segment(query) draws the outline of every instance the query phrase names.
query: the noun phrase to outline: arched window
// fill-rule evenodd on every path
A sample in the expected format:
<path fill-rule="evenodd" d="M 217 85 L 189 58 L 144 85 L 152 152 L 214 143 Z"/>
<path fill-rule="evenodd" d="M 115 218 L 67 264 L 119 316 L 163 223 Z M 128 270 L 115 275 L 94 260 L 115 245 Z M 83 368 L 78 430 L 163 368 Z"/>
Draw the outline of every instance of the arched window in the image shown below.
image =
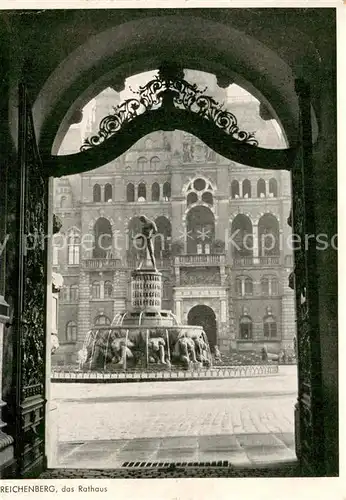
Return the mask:
<path fill-rule="evenodd" d="M 92 298 L 97 299 L 101 298 L 100 297 L 100 283 L 98 281 L 94 281 L 92 284 Z"/>
<path fill-rule="evenodd" d="M 240 194 L 239 187 L 239 182 L 237 180 L 233 180 L 231 184 L 231 196 L 234 200 L 234 198 L 239 198 L 239 192 Z"/>
<path fill-rule="evenodd" d="M 264 317 L 263 321 L 264 335 L 265 338 L 276 338 L 277 336 L 277 325 L 275 317 L 271 315 L 269 315 Z"/>
<path fill-rule="evenodd" d="M 79 297 L 79 289 L 78 285 L 71 285 L 70 290 L 70 301 L 73 302 L 77 302 Z"/>
<path fill-rule="evenodd" d="M 154 253 L 156 258 L 169 258 L 170 254 L 171 232 L 172 234 L 171 222 L 167 218 L 163 216 L 159 216 L 155 221 L 157 228 L 158 232 L 153 237 L 154 249 Z"/>
<path fill-rule="evenodd" d="M 144 157 L 139 157 L 137 161 L 137 166 L 139 171 L 142 172 L 146 170 L 147 170 L 148 162 L 148 160 Z"/>
<path fill-rule="evenodd" d="M 59 297 L 62 300 L 60 301 L 67 302 L 69 299 L 69 287 L 65 286 L 64 285 L 60 292 Z"/>
<path fill-rule="evenodd" d="M 263 277 L 261 280 L 261 294 L 265 296 L 268 296 L 269 294 L 269 279 L 267 277 Z"/>
<path fill-rule="evenodd" d="M 160 165 L 160 159 L 157 157 L 152 157 L 150 161 L 150 169 L 151 171 L 155 171 L 159 169 Z"/>
<path fill-rule="evenodd" d="M 266 195 L 266 185 L 264 180 L 263 179 L 259 179 L 257 183 L 257 197 L 260 198 L 264 198 Z"/>
<path fill-rule="evenodd" d="M 105 298 L 109 298 L 112 297 L 113 289 L 113 287 L 111 281 L 105 281 L 104 286 L 104 294 Z"/>
<path fill-rule="evenodd" d="M 279 282 L 277 278 L 275 277 L 274 276 L 271 280 L 271 295 L 275 296 L 279 295 Z"/>
<path fill-rule="evenodd" d="M 99 258 L 103 259 L 110 255 L 112 251 L 112 229 L 110 221 L 104 217 L 100 217 L 96 222 L 94 226 L 94 231 L 95 241 L 93 251 L 93 258 Z"/>
<path fill-rule="evenodd" d="M 151 197 L 152 201 L 156 201 L 155 202 L 160 200 L 160 185 L 156 182 L 152 184 L 151 193 Z"/>
<path fill-rule="evenodd" d="M 251 278 L 247 277 L 246 279 L 245 277 L 245 295 L 253 295 L 253 282 Z"/>
<path fill-rule="evenodd" d="M 93 202 L 101 202 L 101 188 L 99 184 L 95 184 L 93 188 Z"/>
<path fill-rule="evenodd" d="M 240 297 L 242 296 L 242 279 L 240 278 L 236 278 L 236 295 Z"/>
<path fill-rule="evenodd" d="M 130 182 L 127 186 L 126 191 L 126 198 L 127 202 L 134 202 L 135 200 L 135 189 L 133 184 L 131 183 Z"/>
<path fill-rule="evenodd" d="M 165 182 L 163 186 L 163 195 L 164 201 L 169 201 L 171 197 L 171 184 L 169 182 Z"/>
<path fill-rule="evenodd" d="M 270 256 L 279 256 L 280 252 L 280 237 L 279 224 L 277 218 L 273 214 L 267 213 L 262 216 L 259 221 L 258 226 L 259 249 L 259 253 L 261 257 Z"/>
<path fill-rule="evenodd" d="M 76 342 L 77 340 L 77 324 L 73 321 L 69 321 L 66 325 L 66 340 L 69 342 Z"/>
<path fill-rule="evenodd" d="M 67 198 L 66 196 L 62 196 L 60 199 L 60 208 L 66 208 L 67 204 Z"/>
<path fill-rule="evenodd" d="M 139 236 L 142 234 L 142 224 L 139 217 L 133 217 L 128 224 L 128 244 L 127 257 L 129 266 L 135 265 L 138 260 L 145 258 L 146 254 L 146 248 L 142 237 Z"/>
<path fill-rule="evenodd" d="M 213 197 L 212 193 L 211 193 L 207 191 L 202 194 L 202 201 L 208 204 L 213 205 Z"/>
<path fill-rule="evenodd" d="M 206 187 L 206 183 L 204 179 L 200 178 L 199 178 L 194 181 L 193 186 L 195 190 L 200 191 L 204 190 Z"/>
<path fill-rule="evenodd" d="M 194 192 L 190 192 L 187 197 L 187 204 L 188 206 L 192 204 L 197 202 L 198 201 L 198 197 L 196 193 Z"/>
<path fill-rule="evenodd" d="M 269 181 L 269 197 L 277 197 L 278 195 L 278 193 L 277 182 L 275 178 L 271 178 Z"/>
<path fill-rule="evenodd" d="M 215 222 L 214 215 L 210 208 L 202 205 L 197 205 L 190 209 L 187 215 L 186 221 L 187 225 L 187 234 L 186 239 L 187 249 L 187 253 L 192 254 L 198 254 L 200 253 L 209 254 L 215 239 Z"/>
<path fill-rule="evenodd" d="M 80 238 L 78 234 L 74 232 L 69 234 L 68 241 L 68 264 L 71 265 L 77 265 L 79 264 L 80 254 Z"/>
<path fill-rule="evenodd" d="M 239 333 L 240 339 L 244 340 L 248 340 L 252 339 L 252 333 L 253 335 L 252 328 L 252 320 L 250 316 L 246 315 L 245 315 L 240 318 L 239 323 Z"/>
<path fill-rule="evenodd" d="M 146 199 L 146 187 L 145 183 L 140 183 L 138 187 L 138 201 L 145 201 Z"/>
<path fill-rule="evenodd" d="M 242 214 L 238 214 L 234 219 L 231 226 L 232 244 L 232 253 L 234 258 L 238 258 L 249 257 L 253 255 L 253 234 L 252 223 L 248 216 Z"/>
<path fill-rule="evenodd" d="M 95 326 L 107 326 L 111 324 L 111 320 L 105 315 L 104 314 L 100 314 L 95 318 L 94 323 Z"/>
<path fill-rule="evenodd" d="M 251 182 L 247 179 L 245 179 L 242 184 L 243 198 L 251 198 Z"/>
<path fill-rule="evenodd" d="M 112 201 L 112 185 L 108 183 L 105 185 L 104 194 L 104 200 L 105 202 L 109 202 Z"/>

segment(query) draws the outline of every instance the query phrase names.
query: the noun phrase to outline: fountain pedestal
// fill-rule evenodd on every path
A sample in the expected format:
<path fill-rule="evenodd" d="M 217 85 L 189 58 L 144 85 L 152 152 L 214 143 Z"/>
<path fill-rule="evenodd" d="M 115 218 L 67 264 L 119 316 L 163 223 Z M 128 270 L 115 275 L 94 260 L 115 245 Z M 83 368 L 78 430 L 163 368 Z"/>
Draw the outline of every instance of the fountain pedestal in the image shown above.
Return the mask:
<path fill-rule="evenodd" d="M 111 326 L 93 328 L 89 333 L 83 347 L 84 357 L 83 368 L 97 370 L 108 369 L 119 369 L 127 371 L 133 369 L 137 371 L 150 370 L 165 370 L 170 369 L 173 363 L 186 369 L 211 365 L 211 355 L 207 337 L 201 326 L 189 325 L 181 325 L 171 310 L 162 310 L 162 274 L 154 269 L 137 269 L 131 273 L 131 308 L 117 315 L 114 319 Z"/>
<path fill-rule="evenodd" d="M 133 310 L 139 311 L 146 310 L 161 311 L 162 284 L 162 274 L 157 271 L 149 269 L 140 269 L 132 272 L 131 281 L 131 303 Z"/>

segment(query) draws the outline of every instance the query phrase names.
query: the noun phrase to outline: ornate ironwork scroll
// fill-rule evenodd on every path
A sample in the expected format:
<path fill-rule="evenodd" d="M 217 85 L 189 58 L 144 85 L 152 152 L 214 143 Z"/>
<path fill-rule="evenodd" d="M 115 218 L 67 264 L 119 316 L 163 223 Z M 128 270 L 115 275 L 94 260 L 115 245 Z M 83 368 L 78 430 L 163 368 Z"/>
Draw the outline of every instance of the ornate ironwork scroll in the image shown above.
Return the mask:
<path fill-rule="evenodd" d="M 312 152 L 310 97 L 309 87 L 303 81 L 296 81 L 296 90 L 300 101 L 301 145 L 292 172 L 293 210 L 288 220 L 289 225 L 293 225 L 293 232 L 295 236 L 295 244 L 294 253 L 295 261 L 294 272 L 290 277 L 290 285 L 295 289 L 297 324 L 297 341 L 299 378 L 298 399 L 296 408 L 297 454 L 301 460 L 304 472 L 313 475 L 323 475 L 324 445 L 322 414 L 320 339 L 318 319 L 318 296 L 316 284 L 316 243 L 315 238 L 306 238 L 310 235 L 316 235 L 315 228 L 313 190 Z"/>
<path fill-rule="evenodd" d="M 140 87 L 137 92 L 133 92 L 135 97 L 128 99 L 114 109 L 114 113 L 103 118 L 100 123 L 98 134 L 86 139 L 80 150 L 84 151 L 99 145 L 119 131 L 124 124 L 128 123 L 141 114 L 162 108 L 171 109 L 183 109 L 194 113 L 210 121 L 214 122 L 216 126 L 237 141 L 257 146 L 258 142 L 253 134 L 240 130 L 238 126 L 236 116 L 226 109 L 213 98 L 204 94 L 206 88 L 200 91 L 196 84 L 191 84 L 184 79 L 184 71 L 177 66 L 173 64 L 162 66 L 156 76 L 145 85 Z"/>
<path fill-rule="evenodd" d="M 19 477 L 34 475 L 45 467 L 45 442 L 44 438 L 45 414 L 45 349 L 46 327 L 46 261 L 48 209 L 48 179 L 43 176 L 43 170 L 36 143 L 31 112 L 24 86 L 20 86 L 19 99 L 19 138 L 18 145 L 19 153 L 17 191 L 18 195 L 17 204 L 17 255 L 14 282 L 19 284 L 15 304 L 14 319 L 16 372 L 16 419 L 17 423 L 15 439 L 16 453 Z"/>

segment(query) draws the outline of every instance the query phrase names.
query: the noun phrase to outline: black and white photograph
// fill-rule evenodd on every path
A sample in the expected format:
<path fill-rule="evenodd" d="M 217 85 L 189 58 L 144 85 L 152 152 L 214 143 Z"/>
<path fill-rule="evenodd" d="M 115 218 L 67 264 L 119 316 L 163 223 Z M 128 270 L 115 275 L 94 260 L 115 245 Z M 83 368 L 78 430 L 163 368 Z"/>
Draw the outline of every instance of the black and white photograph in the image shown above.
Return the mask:
<path fill-rule="evenodd" d="M 339 406 L 338 279 L 338 189 L 337 64 L 338 2 L 325 6 L 231 6 L 147 6 L 142 2 L 124 2 L 103 8 L 86 1 L 87 7 L 11 8 L 0 10 L 1 99 L 0 146 L 0 455 L 1 499 L 16 494 L 94 494 L 96 498 L 110 492 L 109 480 L 154 479 L 291 478 L 339 478 Z M 139 487 L 133 498 L 143 498 Z"/>

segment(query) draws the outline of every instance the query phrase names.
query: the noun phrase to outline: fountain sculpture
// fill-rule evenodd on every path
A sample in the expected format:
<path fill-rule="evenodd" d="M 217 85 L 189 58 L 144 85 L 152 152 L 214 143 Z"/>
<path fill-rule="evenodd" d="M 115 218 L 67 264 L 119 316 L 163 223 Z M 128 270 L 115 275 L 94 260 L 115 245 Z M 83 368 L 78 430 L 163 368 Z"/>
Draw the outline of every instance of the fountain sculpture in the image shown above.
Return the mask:
<path fill-rule="evenodd" d="M 189 325 L 181 325 L 171 310 L 162 310 L 161 306 L 162 286 L 162 274 L 156 269 L 156 265 L 151 237 L 157 230 L 154 222 L 142 215 L 140 219 L 143 225 L 142 234 L 137 237 L 143 238 L 152 265 L 143 268 L 144 261 L 142 260 L 136 270 L 131 273 L 131 308 L 115 316 L 111 325 L 95 327 L 89 331 L 80 355 L 80 367 L 85 370 L 133 370 L 137 371 L 148 370 L 170 370 L 173 366 L 188 370 L 211 366 L 212 358 L 210 349 L 206 334 L 201 326 Z"/>

